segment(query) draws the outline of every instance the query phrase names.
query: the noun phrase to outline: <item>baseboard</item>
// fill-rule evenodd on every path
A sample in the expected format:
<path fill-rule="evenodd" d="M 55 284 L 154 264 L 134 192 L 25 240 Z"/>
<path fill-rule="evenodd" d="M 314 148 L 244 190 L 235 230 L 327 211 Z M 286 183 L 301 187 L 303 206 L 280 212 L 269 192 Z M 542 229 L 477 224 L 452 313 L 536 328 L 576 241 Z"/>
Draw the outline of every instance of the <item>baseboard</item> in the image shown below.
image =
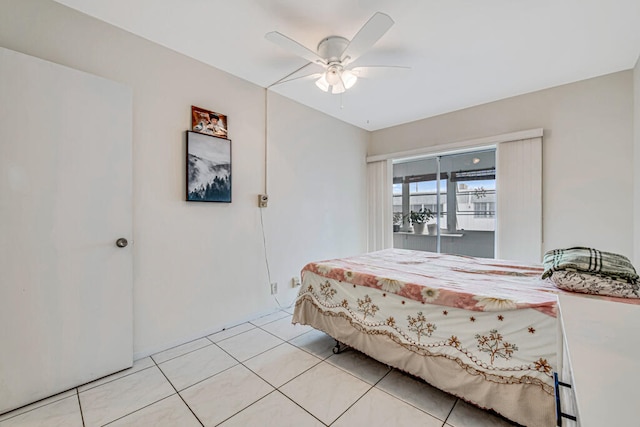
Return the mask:
<path fill-rule="evenodd" d="M 217 325 L 197 333 L 191 334 L 180 339 L 174 340 L 168 343 L 142 351 L 133 353 L 133 357 L 134 361 L 147 357 L 160 352 L 207 336 L 230 328 L 249 321 L 254 320 L 260 317 L 274 313 L 280 310 L 279 306 L 267 310 L 258 312 L 233 321 L 227 322 L 221 325 Z"/>

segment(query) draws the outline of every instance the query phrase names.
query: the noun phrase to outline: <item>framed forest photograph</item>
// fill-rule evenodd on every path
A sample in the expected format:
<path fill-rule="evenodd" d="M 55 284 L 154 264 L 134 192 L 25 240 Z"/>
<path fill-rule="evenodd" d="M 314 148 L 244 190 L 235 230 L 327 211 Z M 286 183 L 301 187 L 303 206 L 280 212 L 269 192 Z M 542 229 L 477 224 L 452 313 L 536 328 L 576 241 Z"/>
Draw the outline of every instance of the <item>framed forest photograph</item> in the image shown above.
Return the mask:
<path fill-rule="evenodd" d="M 186 181 L 187 185 L 186 192 L 186 201 L 214 202 L 231 202 L 231 140 L 215 137 L 192 131 L 187 131 L 187 138 Z"/>

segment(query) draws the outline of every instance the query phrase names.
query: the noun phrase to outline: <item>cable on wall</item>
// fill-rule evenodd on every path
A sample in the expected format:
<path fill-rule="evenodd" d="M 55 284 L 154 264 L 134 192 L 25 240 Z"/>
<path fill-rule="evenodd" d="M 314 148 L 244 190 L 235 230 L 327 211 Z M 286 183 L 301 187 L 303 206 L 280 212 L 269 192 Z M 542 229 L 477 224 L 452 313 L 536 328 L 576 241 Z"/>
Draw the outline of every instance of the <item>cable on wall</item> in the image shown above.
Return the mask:
<path fill-rule="evenodd" d="M 310 62 L 297 69 L 275 82 L 265 87 L 264 94 L 264 194 L 268 196 L 268 122 L 268 94 L 270 88 L 282 82 L 291 76 L 297 73 L 311 64 Z M 263 244 L 263 250 L 268 281 L 270 287 L 272 282 L 268 257 L 266 238 L 262 208 L 259 208 L 260 214 L 261 228 Z M 279 301 L 276 294 L 272 294 L 279 308 L 283 309 L 292 307 L 295 301 L 295 297 L 289 305 L 283 307 Z"/>
<path fill-rule="evenodd" d="M 266 238 L 265 233 L 262 209 L 260 209 L 260 215 L 262 234 L 263 246 L 265 263 L 267 272 L 268 280 L 269 285 L 272 283 L 269 262 L 268 263 L 267 249 Z M 283 307 L 279 301 L 276 294 L 272 295 L 279 308 L 283 309 L 292 307 L 295 301 L 295 297 L 289 305 Z"/>
<path fill-rule="evenodd" d="M 268 184 L 267 186 L 268 175 L 267 171 L 268 167 L 267 156 L 268 158 L 268 95 L 269 87 L 266 87 L 264 95 L 264 194 L 268 196 Z"/>
<path fill-rule="evenodd" d="M 270 88 L 283 82 L 290 77 L 307 67 L 312 63 L 310 61 L 302 66 L 286 75 L 275 82 L 265 87 L 264 92 L 264 194 L 268 195 L 268 126 L 268 94 Z"/>
<path fill-rule="evenodd" d="M 269 89 L 274 86 L 283 82 L 290 77 L 295 74 L 307 67 L 312 63 L 309 62 L 295 70 L 273 83 L 269 85 L 264 88 L 264 194 L 268 196 L 268 122 L 268 97 Z"/>

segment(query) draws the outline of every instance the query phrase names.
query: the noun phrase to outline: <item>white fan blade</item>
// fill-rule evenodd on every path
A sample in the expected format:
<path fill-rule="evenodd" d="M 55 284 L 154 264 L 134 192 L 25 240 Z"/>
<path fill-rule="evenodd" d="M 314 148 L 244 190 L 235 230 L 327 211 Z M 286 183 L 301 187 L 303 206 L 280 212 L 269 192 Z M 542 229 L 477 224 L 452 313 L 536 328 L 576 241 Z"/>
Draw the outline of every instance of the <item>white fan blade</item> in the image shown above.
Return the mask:
<path fill-rule="evenodd" d="M 383 76 L 388 76 L 401 74 L 412 69 L 410 68 L 412 67 L 402 66 L 371 65 L 373 66 L 360 66 L 352 68 L 351 70 L 354 74 L 360 78 L 376 77 Z"/>
<path fill-rule="evenodd" d="M 277 82 L 275 85 L 279 85 L 280 84 L 298 80 L 308 80 L 320 78 L 323 74 L 324 73 L 315 73 L 313 74 L 309 74 L 297 77 L 294 77 Z"/>
<path fill-rule="evenodd" d="M 353 38 L 341 56 L 341 57 L 345 63 L 352 62 L 367 51 L 390 29 L 394 22 L 389 16 L 381 12 L 377 12 L 364 25 Z"/>
<path fill-rule="evenodd" d="M 313 63 L 326 64 L 325 60 L 316 53 L 292 39 L 278 32 L 277 31 L 266 33 L 265 38 L 284 49 Z"/>

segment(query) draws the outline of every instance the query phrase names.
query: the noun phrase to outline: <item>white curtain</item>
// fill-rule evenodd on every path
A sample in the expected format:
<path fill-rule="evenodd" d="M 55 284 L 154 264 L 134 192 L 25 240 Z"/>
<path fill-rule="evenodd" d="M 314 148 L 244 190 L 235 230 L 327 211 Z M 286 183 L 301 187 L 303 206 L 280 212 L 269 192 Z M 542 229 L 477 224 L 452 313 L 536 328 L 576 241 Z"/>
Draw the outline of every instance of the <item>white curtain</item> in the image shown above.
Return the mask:
<path fill-rule="evenodd" d="M 496 258 L 540 263 L 542 255 L 542 137 L 498 143 L 496 153 L 496 191 L 497 195 Z"/>
<path fill-rule="evenodd" d="M 367 164 L 367 180 L 368 190 L 367 194 L 368 208 L 368 224 L 367 247 L 369 252 L 393 247 L 392 199 L 392 167 L 391 160 L 381 160 L 383 161 L 372 162 Z"/>

